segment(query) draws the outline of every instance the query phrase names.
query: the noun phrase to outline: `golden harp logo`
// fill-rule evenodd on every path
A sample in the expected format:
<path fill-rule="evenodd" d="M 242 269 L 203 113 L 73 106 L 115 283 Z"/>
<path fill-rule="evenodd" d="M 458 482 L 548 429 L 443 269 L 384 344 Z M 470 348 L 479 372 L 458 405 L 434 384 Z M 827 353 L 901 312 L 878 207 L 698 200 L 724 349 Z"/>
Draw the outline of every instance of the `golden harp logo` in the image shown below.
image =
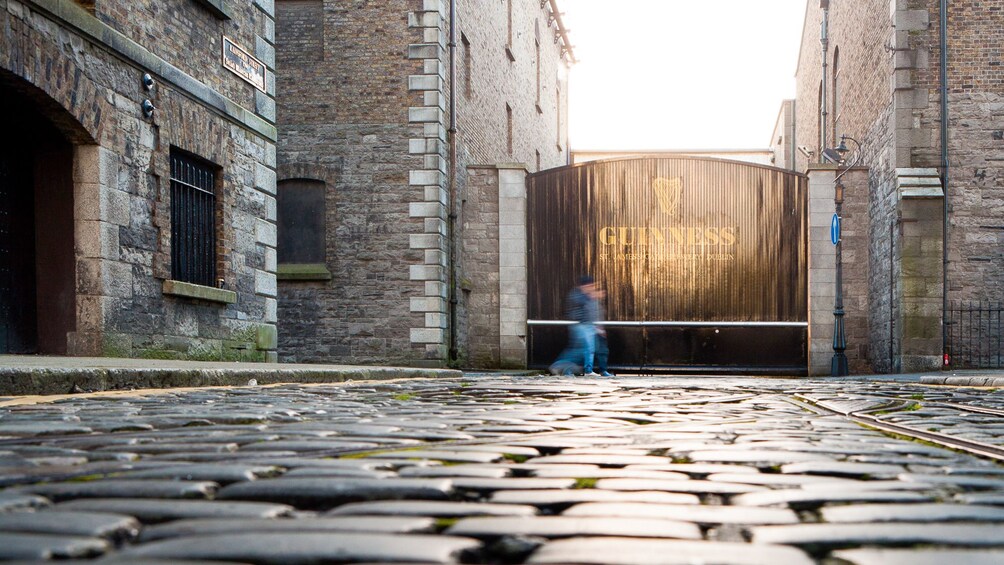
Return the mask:
<path fill-rule="evenodd" d="M 659 177 L 653 181 L 652 186 L 657 198 L 658 204 L 662 212 L 671 216 L 675 216 L 679 210 L 679 206 L 682 193 L 682 178 L 667 178 Z"/>

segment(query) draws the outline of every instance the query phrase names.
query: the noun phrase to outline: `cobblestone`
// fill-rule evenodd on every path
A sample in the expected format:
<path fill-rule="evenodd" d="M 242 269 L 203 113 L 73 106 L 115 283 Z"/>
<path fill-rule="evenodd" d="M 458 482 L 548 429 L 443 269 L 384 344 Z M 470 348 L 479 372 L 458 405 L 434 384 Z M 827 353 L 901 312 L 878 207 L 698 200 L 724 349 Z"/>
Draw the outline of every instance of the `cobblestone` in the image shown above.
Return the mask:
<path fill-rule="evenodd" d="M 483 376 L 394 382 L 293 385 L 70 397 L 32 404 L 13 398 L 0 402 L 0 534 L 0 559 L 104 559 L 128 562 L 206 560 L 251 563 L 396 562 L 452 563 L 633 563 L 824 564 L 840 559 L 857 564 L 991 563 L 1004 554 L 1004 469 L 991 458 L 938 446 L 939 436 L 920 443 L 870 427 L 869 421 L 975 441 L 985 446 L 1004 445 L 1003 395 L 999 392 L 929 388 L 912 383 L 846 380 L 622 378 L 594 381 L 565 378 Z"/>

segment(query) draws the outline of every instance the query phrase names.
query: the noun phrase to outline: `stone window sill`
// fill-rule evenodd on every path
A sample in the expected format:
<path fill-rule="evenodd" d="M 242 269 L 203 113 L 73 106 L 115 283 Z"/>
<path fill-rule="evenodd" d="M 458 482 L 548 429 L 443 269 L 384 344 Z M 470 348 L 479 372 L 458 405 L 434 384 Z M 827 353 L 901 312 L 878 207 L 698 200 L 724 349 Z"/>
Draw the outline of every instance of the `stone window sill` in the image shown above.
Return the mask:
<path fill-rule="evenodd" d="M 233 304 L 237 302 L 237 295 L 234 291 L 216 288 L 173 280 L 164 280 L 162 294 L 173 296 L 183 297 L 210 302 L 226 304 Z"/>
<path fill-rule="evenodd" d="M 219 19 L 226 20 L 232 19 L 230 14 L 225 5 L 225 0 L 195 0 L 195 2 L 203 6 L 215 16 Z"/>
<path fill-rule="evenodd" d="M 332 275 L 324 263 L 319 263 L 297 264 L 291 263 L 278 265 L 277 276 L 277 280 L 288 281 L 327 281 L 332 279 Z"/>

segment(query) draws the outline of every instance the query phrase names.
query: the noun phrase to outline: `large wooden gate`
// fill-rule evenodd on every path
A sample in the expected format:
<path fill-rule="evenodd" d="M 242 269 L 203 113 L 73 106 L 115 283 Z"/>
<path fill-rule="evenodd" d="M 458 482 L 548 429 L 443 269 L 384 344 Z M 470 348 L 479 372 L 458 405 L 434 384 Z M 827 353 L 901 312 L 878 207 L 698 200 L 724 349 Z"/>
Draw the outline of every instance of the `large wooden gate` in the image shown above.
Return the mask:
<path fill-rule="evenodd" d="M 612 367 L 635 371 L 664 371 L 805 374 L 807 366 L 807 177 L 776 168 L 708 158 L 657 157 L 584 163 L 533 174 L 528 179 L 528 339 L 530 366 L 547 367 L 565 343 L 567 331 L 563 313 L 565 296 L 582 274 L 590 274 L 608 291 L 605 306 Z"/>

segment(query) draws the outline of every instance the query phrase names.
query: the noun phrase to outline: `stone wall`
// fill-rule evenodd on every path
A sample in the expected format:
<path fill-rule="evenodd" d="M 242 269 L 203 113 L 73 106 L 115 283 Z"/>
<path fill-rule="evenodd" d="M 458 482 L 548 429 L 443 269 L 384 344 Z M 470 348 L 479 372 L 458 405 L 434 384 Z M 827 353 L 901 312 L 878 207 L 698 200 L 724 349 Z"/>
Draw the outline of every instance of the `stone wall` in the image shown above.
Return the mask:
<path fill-rule="evenodd" d="M 217 0 L 98 0 L 93 2 L 95 15 L 102 22 L 132 40 L 143 45 L 157 56 L 171 62 L 183 71 L 245 108 L 255 108 L 255 91 L 219 72 L 222 49 L 222 39 L 224 35 L 274 69 L 274 22 L 271 17 L 261 18 L 262 13 L 272 14 L 274 0 L 258 0 L 238 2 Z M 214 5 L 225 6 L 225 17 L 213 10 Z"/>
<path fill-rule="evenodd" d="M 267 54 L 272 26 L 271 4 L 258 0 L 233 13 L 230 20 L 217 19 L 194 2 L 172 2 L 172 10 L 156 10 L 154 2 L 97 1 L 93 11 L 67 0 L 1 0 L 0 5 L 0 84 L 35 104 L 73 144 L 73 215 L 76 258 L 76 329 L 67 337 L 70 354 L 182 358 L 263 360 L 274 358 L 276 313 L 275 290 L 275 135 L 270 104 L 274 81 L 262 93 L 222 67 L 218 43 L 225 34 L 248 46 L 272 68 Z M 194 154 L 216 166 L 217 276 L 223 280 L 224 289 L 171 284 L 170 152 L 175 148 Z M 191 49 L 213 39 L 218 45 L 210 56 Z M 157 83 L 149 91 L 141 84 L 144 73 L 150 73 Z M 157 109 L 146 117 L 140 104 L 147 98 Z M 179 25 L 180 19 L 191 17 L 191 24 Z"/>
<path fill-rule="evenodd" d="M 408 45 L 422 40 L 422 31 L 407 26 L 408 11 L 419 9 L 422 2 L 403 0 L 358 5 L 322 0 L 278 0 L 277 5 L 279 80 L 289 87 L 279 92 L 279 179 L 308 178 L 326 182 L 326 254 L 324 266 L 331 274 L 329 281 L 282 280 L 280 284 L 280 358 L 305 362 L 402 362 L 425 356 L 411 347 L 409 328 L 424 322 L 424 314 L 408 312 L 409 300 L 422 295 L 425 284 L 409 278 L 409 265 L 422 262 L 423 251 L 410 249 L 410 236 L 424 233 L 424 221 L 409 217 L 409 203 L 423 196 L 423 189 L 409 185 L 409 170 L 422 167 L 423 158 L 408 151 L 412 134 L 423 129 L 422 125 L 408 126 L 408 109 L 421 103 L 421 96 L 409 90 L 407 76 L 422 73 L 422 62 L 408 58 Z"/>
<path fill-rule="evenodd" d="M 467 186 L 467 197 L 464 202 L 462 212 L 464 237 L 462 246 L 463 254 L 464 277 L 460 282 L 468 315 L 467 333 L 468 365 L 475 368 L 497 368 L 501 361 L 500 343 L 499 260 L 499 170 L 494 167 L 471 167 Z"/>
<path fill-rule="evenodd" d="M 905 171 L 935 166 L 936 124 L 937 103 L 929 80 L 936 54 L 930 52 L 931 21 L 928 0 L 861 0 L 829 2 L 828 46 L 826 92 L 825 147 L 836 147 L 843 133 L 860 141 L 861 147 L 848 140 L 852 161 L 868 170 L 867 182 L 846 183 L 845 226 L 855 225 L 855 238 L 848 236 L 844 248 L 845 274 L 850 260 L 862 267 L 853 269 L 853 280 L 845 280 L 845 302 L 848 307 L 847 328 L 849 348 L 858 348 L 851 359 L 852 370 L 900 370 L 901 352 L 912 338 L 925 339 L 931 328 L 919 329 L 923 323 L 940 325 L 940 320 L 913 320 L 914 308 L 904 306 L 902 205 L 898 186 Z M 799 170 L 812 161 L 820 160 L 820 88 L 822 72 L 822 46 L 818 37 L 823 14 L 818 2 L 809 0 L 797 75 L 797 144 L 814 152 L 812 159 L 796 154 Z M 923 258 L 929 264 L 941 264 L 940 253 Z M 941 291 L 928 285 L 923 303 Z M 852 302 L 865 319 L 856 319 L 849 309 Z"/>
<path fill-rule="evenodd" d="M 1004 260 L 1001 251 L 1004 240 L 1004 184 L 1004 166 L 1000 163 L 1004 150 L 1004 122 L 1000 119 L 1004 100 L 1004 72 L 999 46 L 1004 29 L 1000 24 L 1004 0 L 983 1 L 965 0 L 950 3 L 948 13 L 948 108 L 949 124 L 948 157 L 950 165 L 947 186 L 950 222 L 948 233 L 949 261 L 949 299 L 954 300 L 1004 300 Z M 929 38 L 932 64 L 929 72 L 923 77 L 931 92 L 930 105 L 935 108 L 939 100 L 937 88 L 938 48 L 937 43 L 938 2 L 931 0 L 929 6 L 932 29 Z M 933 129 L 940 112 L 931 112 L 929 120 Z"/>
<path fill-rule="evenodd" d="M 874 323 L 881 325 L 881 320 L 871 320 L 869 314 L 869 292 L 871 261 L 871 246 L 869 240 L 870 215 L 869 190 L 869 170 L 862 168 L 846 171 L 840 180 L 844 187 L 844 201 L 841 212 L 842 278 L 843 299 L 845 314 L 845 333 L 847 337 L 847 348 L 845 352 L 851 374 L 862 374 L 871 372 L 871 360 L 882 352 L 871 352 L 870 325 Z"/>
<path fill-rule="evenodd" d="M 513 41 L 509 41 L 507 3 L 457 2 L 457 60 L 456 167 L 451 168 L 449 24 L 449 3 L 441 0 L 405 0 L 349 6 L 326 0 L 277 0 L 279 79 L 291 86 L 279 94 L 279 179 L 309 178 L 326 182 L 327 254 L 323 268 L 331 280 L 282 280 L 280 287 L 280 355 L 285 360 L 366 363 L 446 364 L 451 354 L 492 365 L 498 354 L 490 347 L 482 352 L 479 339 L 489 339 L 480 329 L 499 315 L 485 306 L 499 303 L 498 288 L 478 286 L 499 276 L 486 271 L 493 258 L 469 252 L 487 246 L 493 227 L 485 223 L 493 197 L 497 208 L 497 183 L 485 183 L 479 166 L 516 161 L 547 167 L 565 164 L 567 147 L 557 147 L 564 130 L 566 106 L 559 50 L 541 4 L 535 0 L 513 0 Z M 541 103 L 537 111 L 535 21 L 541 30 Z M 316 22 L 323 21 L 323 33 L 319 37 Z"/>

